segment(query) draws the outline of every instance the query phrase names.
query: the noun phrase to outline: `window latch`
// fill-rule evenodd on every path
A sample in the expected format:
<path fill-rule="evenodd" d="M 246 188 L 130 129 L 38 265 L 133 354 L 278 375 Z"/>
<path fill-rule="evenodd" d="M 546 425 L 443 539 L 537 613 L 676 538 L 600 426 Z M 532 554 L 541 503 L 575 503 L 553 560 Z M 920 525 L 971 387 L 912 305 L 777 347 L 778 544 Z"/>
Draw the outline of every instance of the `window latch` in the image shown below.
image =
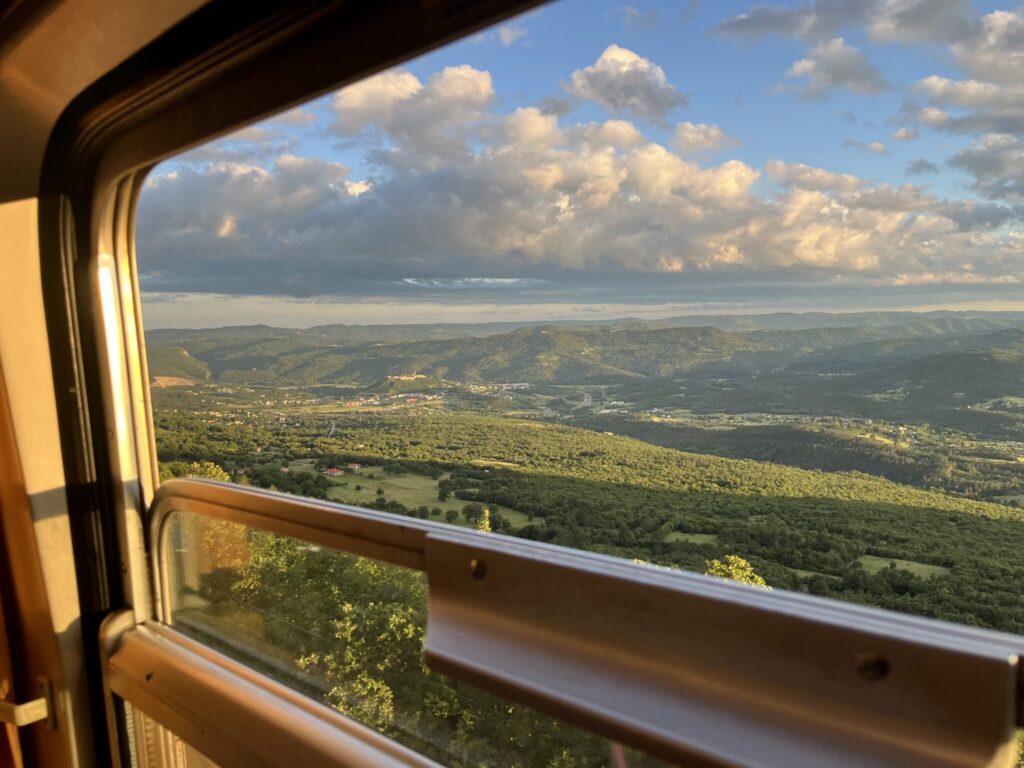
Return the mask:
<path fill-rule="evenodd" d="M 0 723 L 10 724 L 19 727 L 46 720 L 48 730 L 55 729 L 55 713 L 52 704 L 52 686 L 48 679 L 40 676 L 39 683 L 43 695 L 33 700 L 20 704 L 0 700 Z"/>

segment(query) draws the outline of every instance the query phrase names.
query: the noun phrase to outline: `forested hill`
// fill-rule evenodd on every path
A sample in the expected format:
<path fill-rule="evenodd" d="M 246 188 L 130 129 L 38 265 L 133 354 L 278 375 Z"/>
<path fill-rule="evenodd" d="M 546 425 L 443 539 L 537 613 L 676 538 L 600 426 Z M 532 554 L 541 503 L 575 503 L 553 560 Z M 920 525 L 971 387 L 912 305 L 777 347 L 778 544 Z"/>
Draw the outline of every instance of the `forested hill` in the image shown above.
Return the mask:
<path fill-rule="evenodd" d="M 1024 329 L 989 330 L 994 321 L 944 319 L 882 327 L 832 328 L 792 331 L 733 332 L 709 327 L 651 327 L 638 322 L 603 327 L 539 326 L 486 335 L 484 326 L 479 336 L 417 340 L 384 340 L 376 330 L 332 326 L 300 331 L 259 326 L 198 331 L 157 331 L 148 336 L 151 375 L 205 380 L 286 385 L 339 384 L 366 386 L 390 376 L 416 374 L 432 378 L 467 382 L 612 383 L 643 379 L 675 378 L 693 372 L 718 376 L 787 372 L 833 374 L 885 368 L 887 379 L 916 376 L 916 366 L 905 374 L 890 370 L 893 365 L 929 358 L 932 368 L 949 369 L 961 359 L 955 356 L 945 363 L 940 356 L 986 352 L 971 358 L 970 376 L 975 379 L 986 374 L 977 364 L 997 365 L 1020 358 Z M 401 336 L 407 327 L 395 326 L 395 336 Z"/>
<path fill-rule="evenodd" d="M 1024 513 L 1007 507 L 914 488 L 859 473 L 809 471 L 759 462 L 685 453 L 618 436 L 532 421 L 462 415 L 429 416 L 359 415 L 337 420 L 339 430 L 328 438 L 327 424 L 311 419 L 302 426 L 273 432 L 241 426 L 218 426 L 194 413 L 165 413 L 157 418 L 158 450 L 163 460 L 211 459 L 232 472 L 252 472 L 252 481 L 284 488 L 306 476 L 272 469 L 283 457 L 323 460 L 327 466 L 353 462 L 382 467 L 389 477 L 407 472 L 448 477 L 437 484 L 460 500 L 500 505 L 530 519 L 515 535 L 688 568 L 700 568 L 706 558 L 737 552 L 751 559 L 770 583 L 922 614 L 1017 631 L 1024 626 L 1024 609 L 1015 598 L 1024 585 L 1019 553 L 1024 545 Z M 891 560 L 905 564 L 873 575 L 861 567 Z M 253 442 L 262 446 L 264 469 L 254 471 Z M 380 499 L 381 508 L 397 512 L 390 500 Z"/>
<path fill-rule="evenodd" d="M 564 426 L 503 418 L 455 416 L 365 417 L 345 427 L 342 437 L 334 442 L 318 441 L 317 450 L 335 450 L 372 461 L 382 457 L 416 461 L 444 460 L 459 464 L 508 469 L 538 475 L 571 477 L 591 482 L 702 494 L 706 493 L 781 499 L 810 499 L 822 503 L 844 501 L 894 505 L 1024 522 L 1024 513 L 1002 505 L 980 502 L 914 488 L 862 473 L 810 471 L 758 461 L 731 459 L 673 450 L 631 438 Z"/>
<path fill-rule="evenodd" d="M 529 381 L 544 382 L 618 381 L 649 377 L 668 377 L 711 363 L 731 360 L 737 353 L 771 352 L 769 345 L 713 328 L 688 328 L 641 330 L 544 326 L 484 337 L 391 343 L 352 343 L 316 344 L 308 335 L 294 338 L 275 337 L 218 344 L 185 341 L 185 346 L 151 346 L 152 375 L 196 377 L 192 372 L 200 365 L 203 377 L 227 382 L 250 381 L 271 384 L 315 384 L 319 383 L 370 384 L 391 375 L 419 374 L 434 378 L 471 382 Z"/>

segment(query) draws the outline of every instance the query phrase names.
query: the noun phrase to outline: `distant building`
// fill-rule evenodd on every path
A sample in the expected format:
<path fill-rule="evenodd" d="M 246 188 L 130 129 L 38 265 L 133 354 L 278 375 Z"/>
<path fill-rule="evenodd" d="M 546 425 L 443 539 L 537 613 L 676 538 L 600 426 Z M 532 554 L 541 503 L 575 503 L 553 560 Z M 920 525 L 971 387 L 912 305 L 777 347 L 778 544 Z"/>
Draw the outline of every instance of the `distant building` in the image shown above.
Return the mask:
<path fill-rule="evenodd" d="M 359 463 L 348 463 L 345 467 L 351 470 L 358 470 L 362 468 L 362 465 Z"/>
<path fill-rule="evenodd" d="M 324 474 L 332 477 L 339 476 L 344 474 L 343 470 L 335 467 L 332 467 L 324 470 Z"/>

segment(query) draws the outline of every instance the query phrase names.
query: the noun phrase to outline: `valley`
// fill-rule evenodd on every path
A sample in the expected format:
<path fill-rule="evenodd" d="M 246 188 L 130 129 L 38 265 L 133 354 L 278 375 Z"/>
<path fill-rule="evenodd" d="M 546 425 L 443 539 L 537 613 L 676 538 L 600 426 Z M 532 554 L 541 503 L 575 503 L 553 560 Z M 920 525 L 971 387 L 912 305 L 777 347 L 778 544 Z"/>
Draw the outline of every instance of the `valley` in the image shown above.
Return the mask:
<path fill-rule="evenodd" d="M 981 627 L 1024 633 L 1024 391 L 1024 314 L 909 316 L 869 313 L 855 316 L 816 315 L 715 318 L 716 326 L 629 320 L 589 325 L 337 326 L 297 331 L 263 326 L 149 333 L 148 352 L 161 478 L 201 476 L 616 556 L 646 565 L 702 572 L 735 557 L 768 586 Z M 426 588 L 420 574 L 242 528 L 193 543 L 210 562 L 229 561 L 193 583 L 175 619 L 178 626 L 423 753 L 457 765 L 496 764 L 514 743 L 522 765 L 607 765 L 608 744 L 585 732 L 431 673 L 421 662 L 420 647 L 427 620 Z M 651 757 L 628 750 L 630 765 L 659 766 Z M 234 542 L 245 542 L 240 563 Z"/>

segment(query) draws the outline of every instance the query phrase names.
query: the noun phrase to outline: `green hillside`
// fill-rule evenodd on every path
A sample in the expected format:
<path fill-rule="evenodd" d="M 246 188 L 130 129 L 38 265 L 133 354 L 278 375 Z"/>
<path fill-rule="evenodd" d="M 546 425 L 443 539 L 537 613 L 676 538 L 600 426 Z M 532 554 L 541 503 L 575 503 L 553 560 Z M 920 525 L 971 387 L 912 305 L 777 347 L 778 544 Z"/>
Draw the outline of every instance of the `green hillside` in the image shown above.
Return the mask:
<path fill-rule="evenodd" d="M 515 380 L 556 382 L 613 381 L 644 377 L 670 377 L 709 363 L 725 361 L 740 352 L 768 351 L 768 347 L 734 334 L 710 328 L 635 330 L 546 326 L 490 336 L 435 341 L 323 344 L 308 332 L 300 336 L 268 334 L 254 339 L 234 338 L 184 340 L 192 354 L 206 362 L 218 380 L 287 384 L 370 384 L 389 375 L 418 374 L 470 382 Z"/>
<path fill-rule="evenodd" d="M 209 367 L 203 361 L 192 356 L 185 348 L 173 346 L 152 346 L 147 351 L 147 361 L 151 376 L 162 376 L 201 380 L 209 379 L 211 374 Z"/>
<path fill-rule="evenodd" d="M 609 400 L 628 401 L 637 409 L 684 408 L 703 413 L 778 413 L 867 418 L 919 424 L 929 423 L 999 439 L 1024 440 L 1024 413 L 999 405 L 1024 396 L 1024 328 L 989 329 L 1007 319 L 934 317 L 901 324 L 883 324 L 877 317 L 864 326 L 736 332 L 709 327 L 672 327 L 638 321 L 599 326 L 544 325 L 485 335 L 504 323 L 480 326 L 482 336 L 456 336 L 477 326 L 402 326 L 392 330 L 395 339 L 414 331 L 452 337 L 415 340 L 387 340 L 382 327 L 325 326 L 306 330 L 278 329 L 262 326 L 191 331 L 160 331 L 150 335 L 150 374 L 248 385 L 378 387 L 390 377 L 415 375 L 424 377 L 411 387 L 440 386 L 446 381 L 466 384 L 599 385 L 611 387 Z"/>
<path fill-rule="evenodd" d="M 1024 567 L 1018 555 L 1024 546 L 1024 514 L 1008 507 L 914 488 L 859 473 L 814 472 L 767 463 L 684 453 L 628 438 L 543 423 L 465 415 L 427 416 L 363 415 L 340 422 L 337 435 L 328 439 L 321 424 L 274 432 L 215 426 L 193 414 L 163 414 L 157 421 L 161 460 L 209 458 L 236 472 L 280 456 L 320 459 L 329 464 L 356 461 L 385 467 L 385 471 L 429 475 L 447 470 L 446 492 L 466 502 L 491 503 L 526 515 L 531 522 L 514 530 L 515 535 L 699 570 L 706 559 L 734 553 L 749 558 L 772 585 L 969 623 L 1018 631 L 1024 629 L 1024 609 L 1016 598 L 1024 586 Z M 261 473 L 263 479 L 287 491 L 288 475 Z M 897 563 L 893 568 L 865 569 L 865 556 Z M 402 505 L 383 499 L 384 509 L 402 512 Z M 903 567 L 904 562 L 933 568 Z M 672 533 L 704 535 L 680 538 Z M 945 573 L 941 578 L 919 575 Z"/>

